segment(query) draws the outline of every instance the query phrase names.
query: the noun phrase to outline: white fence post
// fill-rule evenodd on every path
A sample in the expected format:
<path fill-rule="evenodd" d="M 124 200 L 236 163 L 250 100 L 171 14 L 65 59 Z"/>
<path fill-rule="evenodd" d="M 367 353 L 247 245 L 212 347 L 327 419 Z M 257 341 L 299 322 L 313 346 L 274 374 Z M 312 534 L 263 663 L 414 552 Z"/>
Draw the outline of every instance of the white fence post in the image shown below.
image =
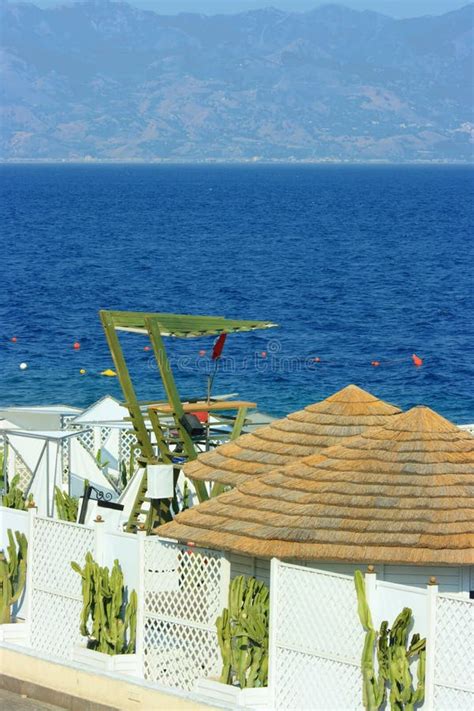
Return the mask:
<path fill-rule="evenodd" d="M 94 522 L 94 558 L 97 563 L 101 566 L 105 565 L 104 556 L 104 522 L 101 520 L 99 520 L 99 515 Z"/>
<path fill-rule="evenodd" d="M 379 603 L 377 591 L 377 578 L 375 569 L 373 565 L 368 565 L 365 575 L 365 586 L 367 602 L 370 609 L 374 627 L 377 627 L 378 612 L 379 608 Z"/>
<path fill-rule="evenodd" d="M 278 609 L 277 611 L 279 589 L 278 584 L 279 560 L 272 557 L 270 569 L 270 591 L 269 614 L 269 674 L 268 678 L 269 696 L 269 703 L 270 709 L 276 709 L 276 684 L 277 662 L 277 653 L 276 636 L 278 620 L 277 619 Z"/>
<path fill-rule="evenodd" d="M 32 617 L 32 601 L 33 573 L 34 545 L 34 532 L 36 516 L 37 511 L 36 507 L 30 507 L 28 510 L 28 531 L 27 542 L 28 546 L 27 553 L 27 561 L 26 584 L 25 588 L 27 597 L 26 618 L 27 623 L 30 624 Z"/>
<path fill-rule="evenodd" d="M 137 616 L 136 647 L 136 652 L 139 662 L 139 668 L 138 673 L 140 678 L 144 679 L 144 647 L 145 625 L 145 547 L 146 531 L 137 531 L 138 543 L 138 578 L 137 595 L 138 599 Z"/>
<path fill-rule="evenodd" d="M 220 602 L 220 609 L 221 611 L 228 606 L 230 579 L 231 565 L 229 556 L 225 553 L 221 561 L 221 569 Z"/>
<path fill-rule="evenodd" d="M 426 640 L 426 667 L 425 690 L 425 707 L 426 711 L 433 711 L 434 707 L 435 660 L 436 630 L 436 612 L 438 589 L 436 578 L 431 577 L 427 589 L 427 624 L 428 626 Z"/>

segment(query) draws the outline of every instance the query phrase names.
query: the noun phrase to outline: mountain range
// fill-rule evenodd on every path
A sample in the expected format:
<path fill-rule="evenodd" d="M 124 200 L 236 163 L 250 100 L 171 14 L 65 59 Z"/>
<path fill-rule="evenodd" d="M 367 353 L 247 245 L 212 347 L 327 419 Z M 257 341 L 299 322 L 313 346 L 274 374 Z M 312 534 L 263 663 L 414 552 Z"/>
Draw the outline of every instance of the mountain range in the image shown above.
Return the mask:
<path fill-rule="evenodd" d="M 473 92 L 474 3 L 443 15 L 397 20 L 378 13 L 328 5 L 303 13 L 285 12 L 271 8 L 231 15 L 181 14 L 167 17 L 119 2 L 105 0 L 41 9 L 33 4 L 0 2 L 1 48 L 1 115 L 0 156 L 1 160 L 224 161 L 472 161 L 474 141 Z"/>

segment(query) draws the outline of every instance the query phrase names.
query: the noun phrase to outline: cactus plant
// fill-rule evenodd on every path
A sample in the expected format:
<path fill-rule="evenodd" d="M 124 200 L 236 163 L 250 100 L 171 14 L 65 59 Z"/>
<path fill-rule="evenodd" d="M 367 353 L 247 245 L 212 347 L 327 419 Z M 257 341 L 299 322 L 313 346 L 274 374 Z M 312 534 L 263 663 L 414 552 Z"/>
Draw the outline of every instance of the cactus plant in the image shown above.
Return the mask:
<path fill-rule="evenodd" d="M 386 699 L 387 685 L 390 689 L 389 703 L 392 711 L 413 711 L 416 704 L 420 704 L 424 698 L 424 690 L 426 651 L 426 639 L 420 639 L 420 634 L 414 634 L 408 647 L 408 631 L 412 621 L 412 610 L 405 607 L 395 620 L 390 630 L 387 621 L 383 621 L 378 632 L 374 629 L 370 610 L 366 596 L 364 577 L 360 571 L 356 571 L 354 577 L 355 586 L 358 600 L 358 613 L 360 621 L 366 632 L 361 662 L 363 681 L 363 704 L 366 711 L 376 711 L 384 706 Z M 410 669 L 410 661 L 418 655 L 417 684 L 415 689 Z M 376 648 L 378 669 L 376 674 L 374 663 L 374 648 Z"/>
<path fill-rule="evenodd" d="M 184 481 L 182 497 L 182 511 L 184 511 L 190 508 L 191 502 L 191 493 L 189 485 L 187 480 L 185 479 Z"/>
<path fill-rule="evenodd" d="M 20 510 L 26 510 L 28 503 L 32 503 L 33 496 L 31 493 L 27 499 L 24 492 L 18 485 L 21 477 L 17 473 L 11 480 L 8 485 L 6 493 L 2 495 L 2 505 L 9 508 Z"/>
<path fill-rule="evenodd" d="M 69 495 L 56 486 L 55 489 L 55 500 L 56 512 L 59 519 L 67 521 L 74 522 L 77 520 L 78 508 L 78 499 Z"/>
<path fill-rule="evenodd" d="M 27 557 L 27 540 L 25 534 L 15 531 L 14 536 L 11 529 L 8 529 L 7 533 L 9 541 L 7 548 L 8 554 L 8 559 L 4 551 L 0 551 L 0 623 L 8 623 L 12 622 L 11 608 L 19 599 L 24 589 L 26 579 Z"/>
<path fill-rule="evenodd" d="M 137 596 L 135 591 L 131 592 L 128 603 L 126 603 L 123 576 L 118 560 L 115 560 L 111 571 L 106 567 L 101 567 L 94 560 L 91 553 L 87 553 L 84 568 L 75 562 L 71 563 L 73 570 L 81 575 L 82 582 L 83 607 L 81 612 L 80 629 L 82 635 L 88 637 L 88 648 L 110 655 L 125 654 L 131 654 L 135 652 L 136 638 Z"/>
<path fill-rule="evenodd" d="M 267 686 L 268 677 L 268 637 L 269 615 L 269 592 L 267 586 L 253 578 L 238 576 L 232 582 L 229 589 L 228 606 L 216 620 L 218 639 L 223 665 L 220 681 L 227 684 L 237 684 L 242 688 Z"/>

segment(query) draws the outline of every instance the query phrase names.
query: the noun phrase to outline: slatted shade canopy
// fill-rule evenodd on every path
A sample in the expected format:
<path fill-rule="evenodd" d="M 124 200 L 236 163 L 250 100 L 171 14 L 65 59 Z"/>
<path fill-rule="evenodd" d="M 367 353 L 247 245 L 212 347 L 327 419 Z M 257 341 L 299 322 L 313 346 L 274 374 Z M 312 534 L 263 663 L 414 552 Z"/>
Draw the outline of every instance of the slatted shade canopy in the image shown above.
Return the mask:
<path fill-rule="evenodd" d="M 400 409 L 381 400 L 355 385 L 349 385 L 341 390 L 324 400 L 308 406 L 249 434 L 244 435 L 211 451 L 199 455 L 197 459 L 185 465 L 184 472 L 190 479 L 217 482 L 223 485 L 235 486 L 269 471 L 278 466 L 284 466 L 304 457 L 324 452 L 329 447 L 338 444 L 345 438 L 360 434 L 367 427 L 381 427 L 390 418 L 400 413 Z"/>
<path fill-rule="evenodd" d="M 151 319 L 158 325 L 161 335 L 179 338 L 188 338 L 218 335 L 222 333 L 232 333 L 245 332 L 276 327 L 275 323 L 268 321 L 237 320 L 218 317 L 165 313 L 158 313 L 109 311 L 108 314 L 112 317 L 115 328 L 120 331 L 148 334 L 146 320 Z"/>
<path fill-rule="evenodd" d="M 160 535 L 201 545 L 259 557 L 359 563 L 386 563 L 420 565 L 474 565 L 474 437 L 426 407 L 421 406 L 388 420 L 385 428 L 368 428 L 364 433 L 328 450 L 325 458 L 309 457 L 289 466 L 277 469 L 216 498 L 178 515 L 174 521 L 159 528 Z"/>

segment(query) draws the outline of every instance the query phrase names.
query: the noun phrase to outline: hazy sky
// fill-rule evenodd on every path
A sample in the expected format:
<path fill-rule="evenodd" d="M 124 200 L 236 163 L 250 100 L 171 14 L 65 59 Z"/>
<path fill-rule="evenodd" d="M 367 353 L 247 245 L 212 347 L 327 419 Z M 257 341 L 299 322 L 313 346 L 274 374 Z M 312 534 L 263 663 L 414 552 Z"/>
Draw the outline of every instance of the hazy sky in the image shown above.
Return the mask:
<path fill-rule="evenodd" d="M 127 0 L 129 3 L 145 9 L 150 9 L 163 14 L 175 14 L 179 12 L 195 12 L 209 14 L 213 14 L 221 12 L 235 12 L 271 6 L 285 10 L 302 11 L 310 9 L 323 4 L 329 4 L 331 0 L 325 2 L 318 0 Z M 372 9 L 396 17 L 406 17 L 427 14 L 439 14 L 467 5 L 469 0 L 332 0 L 333 4 L 339 4 L 358 9 Z M 66 0 L 30 0 L 35 4 L 45 7 L 63 4 L 71 4 Z"/>

